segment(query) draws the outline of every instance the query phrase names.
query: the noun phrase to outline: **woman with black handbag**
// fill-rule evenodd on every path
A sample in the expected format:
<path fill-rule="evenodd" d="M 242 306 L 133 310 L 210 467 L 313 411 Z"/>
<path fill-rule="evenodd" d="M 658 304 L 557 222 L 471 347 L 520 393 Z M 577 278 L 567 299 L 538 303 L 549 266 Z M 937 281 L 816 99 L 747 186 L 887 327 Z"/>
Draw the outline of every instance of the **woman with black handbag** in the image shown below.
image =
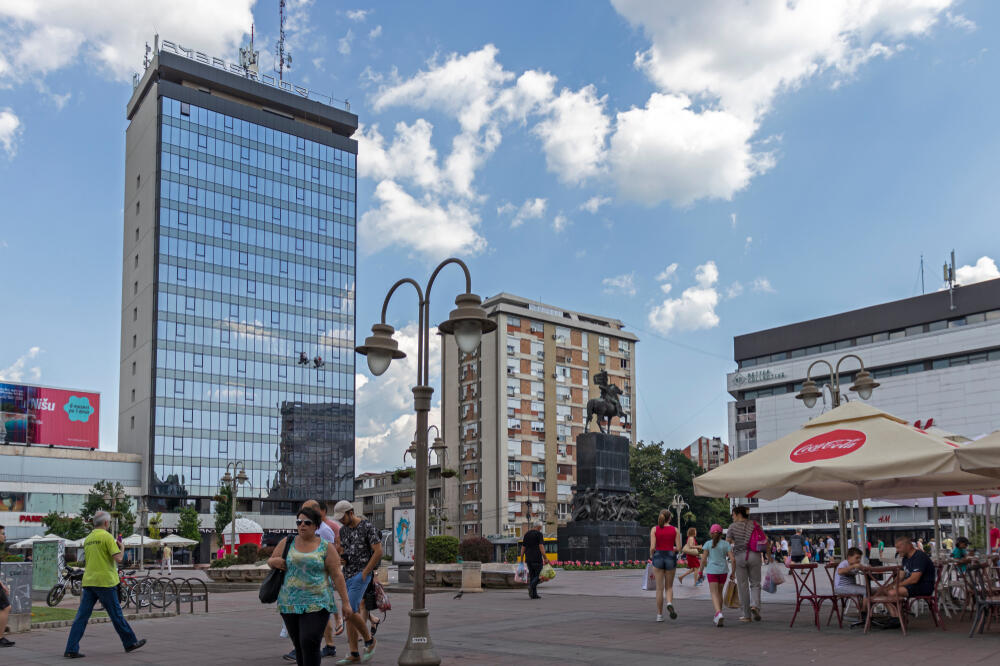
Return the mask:
<path fill-rule="evenodd" d="M 282 557 L 286 552 L 286 538 L 279 543 L 267 563 L 271 568 L 286 572 L 277 600 L 278 608 L 295 648 L 296 662 L 299 666 L 318 666 L 321 662 L 321 641 L 331 613 L 337 610 L 333 594 L 334 587 L 341 599 L 345 622 L 352 614 L 338 553 L 316 533 L 322 518 L 312 507 L 303 507 L 296 517 L 297 534 L 287 548 L 287 557 Z"/>

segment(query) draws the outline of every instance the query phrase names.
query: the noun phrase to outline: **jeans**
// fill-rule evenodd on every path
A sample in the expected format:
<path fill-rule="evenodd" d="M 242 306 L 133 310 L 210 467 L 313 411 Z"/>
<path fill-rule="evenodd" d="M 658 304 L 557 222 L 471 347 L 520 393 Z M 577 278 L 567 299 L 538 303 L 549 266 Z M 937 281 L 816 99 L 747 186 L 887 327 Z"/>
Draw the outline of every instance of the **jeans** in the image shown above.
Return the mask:
<path fill-rule="evenodd" d="M 540 562 L 535 563 L 527 562 L 529 581 L 529 596 L 533 598 L 537 596 L 537 587 L 540 582 L 540 574 L 544 564 Z"/>
<path fill-rule="evenodd" d="M 742 617 L 751 617 L 750 607 L 761 608 L 761 570 L 762 562 L 760 553 L 750 552 L 747 558 L 747 551 L 734 554 L 735 565 L 734 570 L 742 611 Z"/>
<path fill-rule="evenodd" d="M 124 617 L 118 599 L 116 587 L 83 587 L 80 603 L 67 642 L 65 652 L 74 653 L 79 652 L 79 645 L 97 600 L 101 603 L 107 613 L 125 648 L 129 647 L 137 643 L 138 639 Z"/>
<path fill-rule="evenodd" d="M 289 636 L 295 648 L 297 666 L 319 666 L 321 662 L 321 644 L 324 632 L 330 617 L 330 612 L 326 610 L 300 614 L 280 614 L 283 620 Z"/>
<path fill-rule="evenodd" d="M 363 578 L 363 572 L 359 572 L 346 580 L 346 585 L 351 609 L 355 612 L 360 612 L 362 602 L 367 589 L 372 579 L 372 573 Z"/>

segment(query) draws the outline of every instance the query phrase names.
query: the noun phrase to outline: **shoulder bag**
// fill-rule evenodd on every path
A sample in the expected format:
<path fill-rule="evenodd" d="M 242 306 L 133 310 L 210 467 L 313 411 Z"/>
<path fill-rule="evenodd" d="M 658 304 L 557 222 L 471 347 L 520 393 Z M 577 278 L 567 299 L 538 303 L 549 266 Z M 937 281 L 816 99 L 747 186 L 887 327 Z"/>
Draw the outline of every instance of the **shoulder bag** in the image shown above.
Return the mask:
<path fill-rule="evenodd" d="M 272 569 L 266 579 L 263 581 L 259 590 L 259 600 L 263 603 L 268 604 L 276 602 L 284 580 L 287 569 L 287 560 L 289 549 L 295 537 L 287 539 L 282 557 L 286 562 L 286 570 Z"/>

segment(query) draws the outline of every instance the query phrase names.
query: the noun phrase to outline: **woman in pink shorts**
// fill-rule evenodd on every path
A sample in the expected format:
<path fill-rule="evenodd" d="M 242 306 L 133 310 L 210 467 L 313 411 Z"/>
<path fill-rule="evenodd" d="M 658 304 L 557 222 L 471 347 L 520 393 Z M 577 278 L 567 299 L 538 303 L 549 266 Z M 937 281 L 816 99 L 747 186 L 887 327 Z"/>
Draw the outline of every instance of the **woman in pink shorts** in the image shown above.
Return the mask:
<path fill-rule="evenodd" d="M 700 571 L 704 572 L 707 578 L 715 612 L 713 622 L 718 627 L 723 627 L 723 589 L 727 579 L 731 557 L 730 551 L 731 547 L 729 543 L 722 539 L 724 529 L 718 524 L 713 524 L 710 529 L 710 540 L 706 541 L 703 548 Z"/>

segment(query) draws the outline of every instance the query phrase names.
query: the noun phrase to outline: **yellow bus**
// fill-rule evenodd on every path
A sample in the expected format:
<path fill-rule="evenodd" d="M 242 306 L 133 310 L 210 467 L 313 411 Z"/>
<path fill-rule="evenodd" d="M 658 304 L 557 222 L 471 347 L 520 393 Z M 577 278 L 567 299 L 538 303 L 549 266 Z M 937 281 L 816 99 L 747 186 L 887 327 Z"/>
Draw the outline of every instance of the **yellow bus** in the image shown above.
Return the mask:
<path fill-rule="evenodd" d="M 550 563 L 554 563 L 559 560 L 557 549 L 557 537 L 544 537 L 544 547 L 547 559 Z"/>

